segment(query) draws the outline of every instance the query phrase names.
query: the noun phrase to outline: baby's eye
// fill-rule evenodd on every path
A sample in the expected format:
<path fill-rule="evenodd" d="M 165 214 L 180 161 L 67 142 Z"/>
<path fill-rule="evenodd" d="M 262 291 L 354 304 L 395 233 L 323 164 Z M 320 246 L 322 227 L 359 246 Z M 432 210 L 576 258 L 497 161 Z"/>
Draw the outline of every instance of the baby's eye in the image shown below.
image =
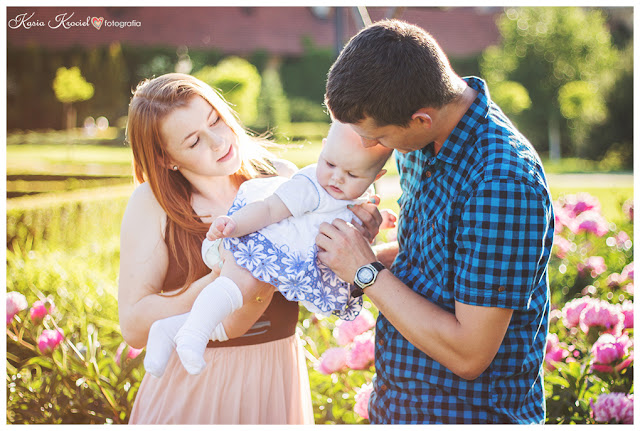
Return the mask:
<path fill-rule="evenodd" d="M 327 166 L 331 168 L 335 167 L 335 165 L 329 162 L 326 162 Z"/>
<path fill-rule="evenodd" d="M 353 178 L 357 178 L 357 176 L 350 172 L 348 174 L 349 177 Z"/>

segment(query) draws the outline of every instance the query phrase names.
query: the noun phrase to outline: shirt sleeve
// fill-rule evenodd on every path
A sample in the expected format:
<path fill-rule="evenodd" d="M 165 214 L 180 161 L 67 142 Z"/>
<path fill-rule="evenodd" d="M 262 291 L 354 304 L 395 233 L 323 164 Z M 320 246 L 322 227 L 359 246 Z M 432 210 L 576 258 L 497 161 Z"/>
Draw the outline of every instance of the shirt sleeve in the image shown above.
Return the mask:
<path fill-rule="evenodd" d="M 298 217 L 308 212 L 315 211 L 320 206 L 320 194 L 312 180 L 304 174 L 298 173 L 290 179 L 279 186 L 274 193 L 282 200 L 294 217 Z"/>
<path fill-rule="evenodd" d="M 527 310 L 531 301 L 531 294 L 535 286 L 546 273 L 545 247 L 549 229 L 553 229 L 550 218 L 550 204 L 547 198 L 533 186 L 508 179 L 498 179 L 482 183 L 468 200 L 462 212 L 456 238 L 455 267 L 455 299 L 465 304 Z"/>

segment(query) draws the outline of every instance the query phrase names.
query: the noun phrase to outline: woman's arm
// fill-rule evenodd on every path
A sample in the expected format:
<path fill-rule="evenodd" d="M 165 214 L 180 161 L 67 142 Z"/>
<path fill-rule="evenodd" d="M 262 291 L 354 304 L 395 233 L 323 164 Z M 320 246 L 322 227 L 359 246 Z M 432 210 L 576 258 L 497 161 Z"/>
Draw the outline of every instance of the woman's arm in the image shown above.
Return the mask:
<path fill-rule="evenodd" d="M 139 186 L 131 196 L 123 218 L 121 229 L 120 264 L 118 298 L 120 324 L 124 339 L 130 346 L 139 348 L 146 344 L 150 325 L 157 320 L 189 311 L 197 295 L 204 287 L 215 279 L 215 275 L 210 274 L 196 281 L 183 294 L 176 296 L 159 296 L 167 272 L 168 262 L 168 250 L 163 238 L 163 231 L 166 215 L 156 200 L 149 186 L 145 183 Z"/>
<path fill-rule="evenodd" d="M 174 296 L 159 295 L 167 272 L 168 260 L 168 250 L 162 234 L 167 216 L 157 202 L 150 188 L 145 184 L 141 184 L 134 192 L 126 209 L 122 224 L 121 233 L 120 268 L 118 298 L 120 326 L 125 341 L 133 347 L 140 348 L 146 345 L 150 326 L 157 320 L 190 311 L 195 299 L 202 289 L 216 279 L 217 273 L 208 274 L 193 283 L 184 293 Z M 251 301 L 222 322 L 230 339 L 242 335 L 257 321 L 269 304 L 273 291 L 272 286 L 255 281 L 263 285 L 261 291 L 263 302 Z"/>

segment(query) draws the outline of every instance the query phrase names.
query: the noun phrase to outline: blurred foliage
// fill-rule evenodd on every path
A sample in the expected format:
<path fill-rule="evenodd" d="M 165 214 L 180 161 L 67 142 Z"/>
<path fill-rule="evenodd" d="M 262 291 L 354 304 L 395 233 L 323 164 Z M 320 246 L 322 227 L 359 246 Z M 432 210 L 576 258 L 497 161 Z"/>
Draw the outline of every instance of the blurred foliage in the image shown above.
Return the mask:
<path fill-rule="evenodd" d="M 258 98 L 260 93 L 261 83 L 261 77 L 256 67 L 247 61 L 239 57 L 227 57 L 219 62 L 216 66 L 206 66 L 193 74 L 195 76 L 219 91 L 225 99 L 238 114 L 244 124 L 251 125 L 256 121 L 258 114 Z"/>
<path fill-rule="evenodd" d="M 531 101 L 527 90 L 519 83 L 512 81 L 504 81 L 494 84 L 490 92 L 491 98 L 505 113 L 512 114 L 518 114 L 525 110 L 529 109 L 531 105 Z"/>
<path fill-rule="evenodd" d="M 275 65 L 266 68 L 262 73 L 262 81 L 260 93 L 258 100 L 258 119 L 252 124 L 250 124 L 251 128 L 260 131 L 270 131 L 275 135 L 276 139 L 282 139 L 284 129 L 291 121 L 289 106 L 289 102 L 283 90 L 282 85 L 277 67 Z"/>
<path fill-rule="evenodd" d="M 540 152 L 547 152 L 548 131 L 553 118 L 562 119 L 559 123 L 563 154 L 586 154 L 589 134 L 596 122 L 603 122 L 606 114 L 605 101 L 620 75 L 620 53 L 614 45 L 607 25 L 606 16 L 601 9 L 572 7 L 531 7 L 527 8 L 508 8 L 497 23 L 502 37 L 500 46 L 493 46 L 486 49 L 480 62 L 481 72 L 491 88 L 502 81 L 514 81 L 524 85 L 532 102 L 531 108 L 518 114 L 512 112 L 512 119 Z M 597 146 L 610 146 L 612 142 L 597 142 Z M 563 95 L 559 101 L 560 91 L 564 86 Z M 570 84 L 577 81 L 586 84 Z"/>
<path fill-rule="evenodd" d="M 317 103 L 301 97 L 294 97 L 289 99 L 290 113 L 292 122 L 323 122 L 330 123 L 330 117 L 326 109 L 322 103 Z"/>
<path fill-rule="evenodd" d="M 94 85 L 86 81 L 78 67 L 72 67 L 68 69 L 63 66 L 56 71 L 56 75 L 53 81 L 53 89 L 58 100 L 63 103 L 71 103 L 83 101 L 91 99 L 94 94 Z"/>

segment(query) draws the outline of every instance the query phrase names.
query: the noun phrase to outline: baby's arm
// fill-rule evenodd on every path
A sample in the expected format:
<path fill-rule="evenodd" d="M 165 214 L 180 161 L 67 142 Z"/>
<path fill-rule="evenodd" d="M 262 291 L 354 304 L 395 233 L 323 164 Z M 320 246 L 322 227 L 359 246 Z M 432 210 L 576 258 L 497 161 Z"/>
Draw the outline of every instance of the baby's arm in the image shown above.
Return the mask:
<path fill-rule="evenodd" d="M 253 202 L 240 209 L 231 216 L 221 216 L 215 219 L 206 235 L 209 240 L 213 240 L 224 237 L 240 237 L 259 230 L 271 224 L 284 220 L 292 215 L 290 211 L 280 198 L 274 194 L 261 201 Z"/>

